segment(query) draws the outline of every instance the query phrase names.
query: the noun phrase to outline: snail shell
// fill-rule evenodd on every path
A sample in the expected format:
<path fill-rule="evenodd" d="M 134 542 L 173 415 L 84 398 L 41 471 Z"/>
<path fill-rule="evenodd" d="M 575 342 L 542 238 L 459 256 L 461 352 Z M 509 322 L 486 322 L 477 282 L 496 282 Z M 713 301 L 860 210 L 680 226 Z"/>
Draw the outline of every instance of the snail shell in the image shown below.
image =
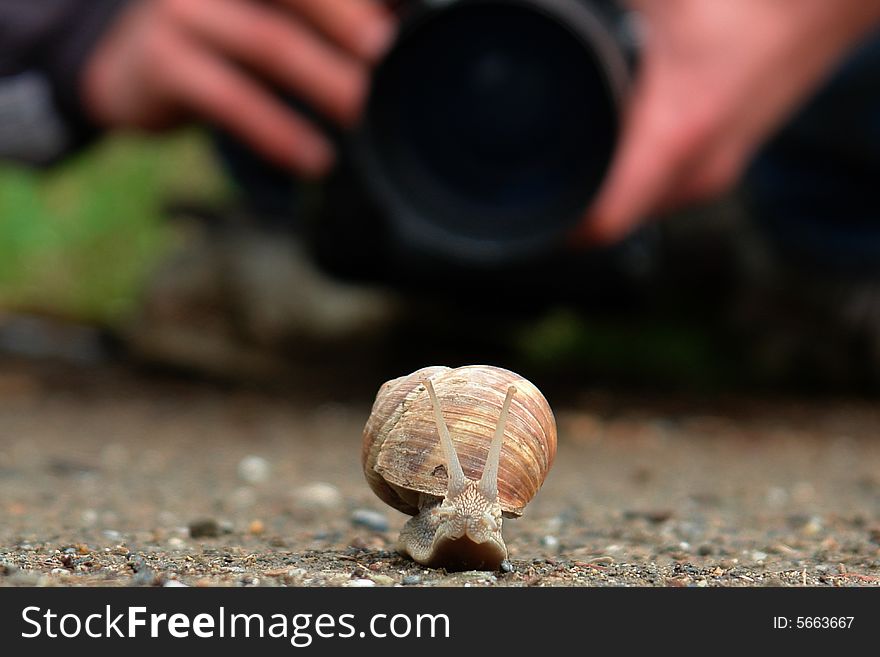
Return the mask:
<path fill-rule="evenodd" d="M 556 428 L 554 416 L 546 399 L 532 383 L 512 371 L 487 365 L 473 365 L 454 369 L 440 366 L 428 367 L 385 383 L 379 391 L 363 433 L 362 463 L 367 481 L 374 492 L 389 505 L 409 515 L 420 516 L 433 509 L 443 511 L 449 517 L 450 467 L 441 439 L 440 423 L 445 421 L 457 459 L 467 481 L 475 486 L 486 468 L 491 444 L 500 420 L 504 417 L 497 471 L 497 498 L 487 503 L 498 507 L 497 539 L 506 559 L 506 548 L 500 538 L 500 518 L 519 516 L 541 487 L 556 455 Z M 438 536 L 432 536 L 432 547 L 426 547 L 420 559 L 405 544 L 401 550 L 422 563 L 437 564 Z M 442 419 L 438 419 L 426 386 L 428 380 L 435 391 Z M 461 567 L 473 565 L 472 560 L 464 559 Z M 506 395 L 509 411 L 503 414 Z M 424 527 L 417 527 L 423 535 L 429 530 Z M 495 557 L 485 561 L 494 565 Z M 435 530 L 439 520 L 430 525 Z M 444 556 L 443 566 L 450 560 Z"/>

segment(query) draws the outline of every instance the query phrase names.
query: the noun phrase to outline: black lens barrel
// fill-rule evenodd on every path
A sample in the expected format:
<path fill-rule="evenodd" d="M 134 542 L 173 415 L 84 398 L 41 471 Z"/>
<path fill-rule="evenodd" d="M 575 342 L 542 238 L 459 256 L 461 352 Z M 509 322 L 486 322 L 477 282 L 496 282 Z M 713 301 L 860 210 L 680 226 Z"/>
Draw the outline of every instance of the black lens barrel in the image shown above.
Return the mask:
<path fill-rule="evenodd" d="M 406 247 L 459 261 L 490 265 L 542 253 L 557 246 L 582 216 L 606 172 L 616 144 L 621 104 L 629 78 L 626 53 L 607 2 L 584 0 L 453 0 L 409 3 L 398 40 L 375 73 L 365 115 L 353 143 L 355 165 L 371 198 L 386 216 L 396 236 Z"/>

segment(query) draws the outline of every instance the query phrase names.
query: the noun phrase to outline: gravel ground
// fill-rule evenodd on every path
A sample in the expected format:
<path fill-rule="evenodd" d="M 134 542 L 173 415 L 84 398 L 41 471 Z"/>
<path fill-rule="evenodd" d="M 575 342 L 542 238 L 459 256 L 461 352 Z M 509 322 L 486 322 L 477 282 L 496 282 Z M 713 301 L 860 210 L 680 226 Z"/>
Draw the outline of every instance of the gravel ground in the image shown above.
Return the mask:
<path fill-rule="evenodd" d="M 366 486 L 359 464 L 360 436 L 378 380 L 342 400 L 320 391 L 258 390 L 147 374 L 116 366 L 85 368 L 13 360 L 0 363 L 0 585 L 395 586 L 880 586 L 880 405 L 871 400 L 843 400 L 647 397 L 584 389 L 556 407 L 561 437 L 557 463 L 523 518 L 504 523 L 511 559 L 502 572 L 449 573 L 421 567 L 395 553 L 395 538 L 406 517 L 382 504 Z"/>

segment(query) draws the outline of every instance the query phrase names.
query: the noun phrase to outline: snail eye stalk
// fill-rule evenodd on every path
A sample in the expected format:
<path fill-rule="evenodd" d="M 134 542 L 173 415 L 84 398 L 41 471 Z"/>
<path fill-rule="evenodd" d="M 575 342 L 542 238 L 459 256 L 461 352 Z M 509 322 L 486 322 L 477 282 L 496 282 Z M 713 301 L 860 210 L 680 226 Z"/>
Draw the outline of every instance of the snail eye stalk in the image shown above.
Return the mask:
<path fill-rule="evenodd" d="M 447 497 L 453 497 L 459 495 L 465 488 L 467 481 L 459 460 L 455 451 L 453 443 L 446 424 L 443 417 L 441 408 L 431 381 L 426 379 L 424 383 L 432 403 L 435 420 L 440 437 L 440 442 L 445 456 L 448 476 Z"/>
<path fill-rule="evenodd" d="M 503 444 L 504 434 L 511 402 L 516 390 L 515 386 L 509 386 L 506 395 L 487 457 L 479 484 L 479 489 L 483 496 L 490 502 L 496 502 L 498 495 L 498 488 L 497 484 L 501 450 Z"/>

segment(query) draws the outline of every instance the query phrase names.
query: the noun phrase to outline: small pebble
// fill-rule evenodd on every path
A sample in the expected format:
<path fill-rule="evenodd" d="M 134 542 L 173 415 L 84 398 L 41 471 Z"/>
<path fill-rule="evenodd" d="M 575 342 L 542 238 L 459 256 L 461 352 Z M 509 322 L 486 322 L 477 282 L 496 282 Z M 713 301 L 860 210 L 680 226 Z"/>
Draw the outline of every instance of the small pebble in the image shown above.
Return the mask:
<path fill-rule="evenodd" d="M 767 553 L 762 551 L 753 551 L 751 556 L 754 561 L 763 561 L 767 559 Z"/>
<path fill-rule="evenodd" d="M 542 546 L 552 550 L 558 549 L 560 544 L 558 538 L 552 535 L 545 535 L 540 541 Z"/>
<path fill-rule="evenodd" d="M 389 524 L 385 515 L 376 511 L 368 509 L 355 509 L 352 513 L 350 518 L 352 525 L 364 527 L 376 532 L 383 532 L 388 530 Z"/>
<path fill-rule="evenodd" d="M 505 573 L 509 573 L 514 571 L 514 567 L 512 563 L 508 560 L 504 560 L 500 565 L 501 571 Z"/>
<path fill-rule="evenodd" d="M 172 588 L 179 587 L 177 588 L 189 587 L 186 584 L 178 580 L 170 579 L 165 582 L 163 586 L 167 588 Z"/>
<path fill-rule="evenodd" d="M 395 581 L 392 577 L 385 575 L 379 574 L 371 575 L 371 579 L 378 585 L 383 586 L 389 586 L 394 585 Z"/>
<path fill-rule="evenodd" d="M 129 561 L 129 567 L 135 572 L 139 572 L 142 570 L 149 568 L 149 566 L 146 560 L 142 555 L 135 554 L 130 556 Z"/>
<path fill-rule="evenodd" d="M 253 488 L 249 486 L 240 486 L 231 493 L 228 498 L 229 503 L 234 507 L 240 509 L 246 509 L 255 505 L 258 500 L 257 494 Z"/>
<path fill-rule="evenodd" d="M 407 586 L 420 584 L 422 581 L 422 577 L 418 575 L 408 575 L 403 578 L 402 583 Z"/>
<path fill-rule="evenodd" d="M 817 534 L 822 531 L 823 527 L 821 519 L 817 516 L 812 516 L 809 520 L 803 527 L 802 530 L 803 533 L 809 536 L 813 536 Z"/>
<path fill-rule="evenodd" d="M 148 567 L 137 571 L 132 579 L 132 583 L 137 586 L 151 586 L 155 584 L 157 580 L 156 573 Z"/>
<path fill-rule="evenodd" d="M 295 504 L 302 509 L 316 511 L 328 510 L 339 507 L 343 501 L 343 495 L 337 487 L 331 484 L 323 482 L 314 482 L 296 489 L 290 494 Z"/>
<path fill-rule="evenodd" d="M 5 561 L 2 562 L 0 562 L 0 575 L 9 576 L 16 574 L 20 570 L 15 564 Z"/>
<path fill-rule="evenodd" d="M 629 520 L 643 519 L 653 524 L 659 524 L 666 521 L 672 517 L 672 511 L 663 509 L 657 510 L 630 510 L 624 511 L 623 515 L 624 519 Z"/>
<path fill-rule="evenodd" d="M 134 571 L 133 584 L 139 586 L 149 586 L 155 584 L 157 579 L 156 575 L 142 555 L 133 555 L 129 561 L 129 567 Z"/>
<path fill-rule="evenodd" d="M 263 534 L 265 530 L 265 526 L 263 522 L 259 519 L 255 519 L 250 523 L 248 527 L 248 531 L 250 534 L 257 535 Z"/>
<path fill-rule="evenodd" d="M 382 550 L 386 545 L 386 540 L 382 534 L 372 533 L 366 536 L 356 536 L 350 541 L 349 545 L 354 548 L 362 550 Z M 334 537 L 330 540 L 336 540 Z"/>
<path fill-rule="evenodd" d="M 348 581 L 345 585 L 351 587 L 375 587 L 376 583 L 370 579 L 353 579 Z"/>
<path fill-rule="evenodd" d="M 268 480 L 270 475 L 271 467 L 269 463 L 265 458 L 254 455 L 248 455 L 239 462 L 237 470 L 240 478 L 244 481 L 250 484 L 255 484 L 262 483 Z"/>
<path fill-rule="evenodd" d="M 188 528 L 190 537 L 194 538 L 215 537 L 219 536 L 221 532 L 220 525 L 216 520 L 208 518 L 196 520 L 190 523 Z"/>

